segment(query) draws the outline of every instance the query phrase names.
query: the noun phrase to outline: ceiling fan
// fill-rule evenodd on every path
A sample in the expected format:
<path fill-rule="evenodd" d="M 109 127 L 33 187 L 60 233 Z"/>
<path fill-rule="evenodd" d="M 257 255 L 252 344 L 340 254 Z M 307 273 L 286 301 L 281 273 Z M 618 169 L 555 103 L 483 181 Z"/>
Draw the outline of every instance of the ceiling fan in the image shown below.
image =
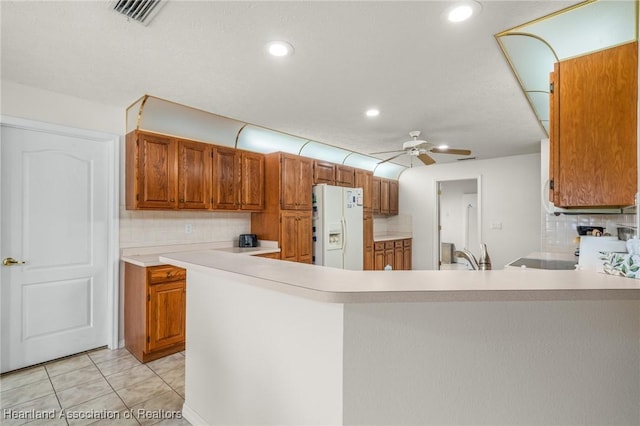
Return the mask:
<path fill-rule="evenodd" d="M 384 163 L 392 160 L 405 154 L 416 157 L 426 165 L 434 164 L 437 161 L 427 153 L 429 153 L 463 155 L 471 155 L 471 151 L 466 149 L 458 149 L 450 148 L 444 145 L 438 146 L 424 140 L 418 139 L 420 135 L 421 131 L 413 131 L 408 134 L 411 136 L 412 140 L 403 143 L 403 146 L 401 150 L 397 150 L 369 153 L 372 154 L 377 154 L 398 153 L 398 154 L 379 162 L 378 164 Z"/>

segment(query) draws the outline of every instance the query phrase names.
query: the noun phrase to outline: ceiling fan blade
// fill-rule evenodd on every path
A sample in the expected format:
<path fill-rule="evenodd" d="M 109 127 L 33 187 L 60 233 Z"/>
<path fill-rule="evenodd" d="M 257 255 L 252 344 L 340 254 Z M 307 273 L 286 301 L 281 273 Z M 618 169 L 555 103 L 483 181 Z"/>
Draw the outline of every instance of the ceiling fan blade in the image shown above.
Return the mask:
<path fill-rule="evenodd" d="M 404 150 L 402 149 L 398 150 L 386 151 L 379 152 L 375 152 L 369 153 L 369 155 L 382 154 L 393 153 L 400 152 L 404 152 Z"/>
<path fill-rule="evenodd" d="M 442 149 L 437 147 L 433 147 L 435 148 L 430 149 L 430 152 L 442 154 L 446 154 L 465 155 L 471 155 L 471 151 L 466 149 L 458 149 L 450 148 Z"/>
<path fill-rule="evenodd" d="M 417 157 L 426 165 L 434 164 L 436 161 L 430 156 L 426 154 L 419 154 Z"/>
<path fill-rule="evenodd" d="M 386 159 L 379 162 L 376 164 L 381 164 L 392 160 L 405 154 L 404 150 L 403 152 L 401 152 L 401 153 Z"/>

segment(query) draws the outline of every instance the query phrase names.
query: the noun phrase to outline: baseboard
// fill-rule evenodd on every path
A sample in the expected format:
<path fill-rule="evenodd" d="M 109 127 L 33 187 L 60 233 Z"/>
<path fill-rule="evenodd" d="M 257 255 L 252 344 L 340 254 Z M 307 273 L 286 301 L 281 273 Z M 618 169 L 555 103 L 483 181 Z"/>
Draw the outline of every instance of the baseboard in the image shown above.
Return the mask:
<path fill-rule="evenodd" d="M 190 422 L 193 425 L 207 425 L 208 423 L 202 418 L 186 404 L 186 401 L 183 405 L 182 412 L 183 418 Z"/>

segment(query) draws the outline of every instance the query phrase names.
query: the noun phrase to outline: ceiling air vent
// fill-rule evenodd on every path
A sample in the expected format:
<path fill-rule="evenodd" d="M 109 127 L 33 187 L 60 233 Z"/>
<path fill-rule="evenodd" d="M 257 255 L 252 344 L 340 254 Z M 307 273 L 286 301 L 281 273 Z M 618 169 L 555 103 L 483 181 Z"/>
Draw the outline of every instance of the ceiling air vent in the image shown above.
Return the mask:
<path fill-rule="evenodd" d="M 124 15 L 129 19 L 134 20 L 147 26 L 149 23 L 161 8 L 165 1 L 159 0 L 117 0 L 112 2 L 113 10 Z"/>

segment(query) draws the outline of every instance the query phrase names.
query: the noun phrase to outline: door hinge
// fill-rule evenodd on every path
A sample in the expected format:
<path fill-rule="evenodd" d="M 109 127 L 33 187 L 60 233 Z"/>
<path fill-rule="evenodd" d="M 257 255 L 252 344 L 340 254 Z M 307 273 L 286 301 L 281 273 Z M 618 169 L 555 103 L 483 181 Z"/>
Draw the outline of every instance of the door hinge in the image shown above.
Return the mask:
<path fill-rule="evenodd" d="M 139 194 L 136 194 L 136 201 L 139 201 Z"/>
<path fill-rule="evenodd" d="M 554 82 L 550 83 L 549 87 L 549 91 L 551 94 L 554 93 L 554 83 L 552 83 Z"/>
<path fill-rule="evenodd" d="M 549 188 L 550 190 L 554 190 L 554 180 L 550 180 L 549 184 Z"/>
<path fill-rule="evenodd" d="M 150 341 L 150 336 L 147 336 L 147 343 L 151 342 Z"/>
<path fill-rule="evenodd" d="M 147 296 L 147 301 L 150 302 L 151 298 L 149 293 Z"/>

